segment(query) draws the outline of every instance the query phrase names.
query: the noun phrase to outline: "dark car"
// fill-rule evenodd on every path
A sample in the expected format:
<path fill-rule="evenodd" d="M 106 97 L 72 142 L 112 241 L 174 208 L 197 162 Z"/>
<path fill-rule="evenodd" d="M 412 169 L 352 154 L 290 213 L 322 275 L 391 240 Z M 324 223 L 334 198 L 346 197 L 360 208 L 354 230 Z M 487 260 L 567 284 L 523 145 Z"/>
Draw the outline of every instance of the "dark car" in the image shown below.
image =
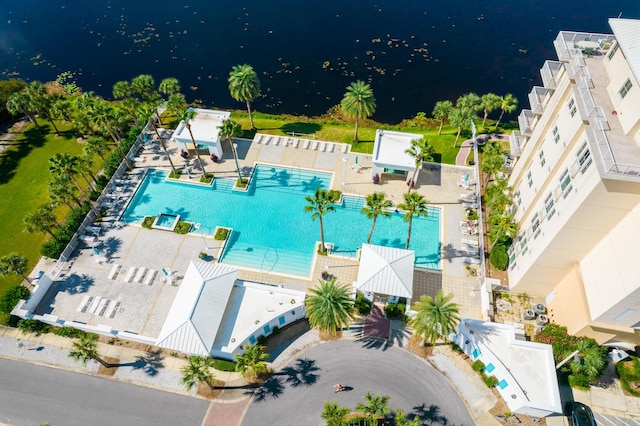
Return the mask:
<path fill-rule="evenodd" d="M 572 402 L 569 407 L 569 419 L 572 426 L 597 426 L 591 409 L 587 406 L 581 403 L 577 402 Z"/>

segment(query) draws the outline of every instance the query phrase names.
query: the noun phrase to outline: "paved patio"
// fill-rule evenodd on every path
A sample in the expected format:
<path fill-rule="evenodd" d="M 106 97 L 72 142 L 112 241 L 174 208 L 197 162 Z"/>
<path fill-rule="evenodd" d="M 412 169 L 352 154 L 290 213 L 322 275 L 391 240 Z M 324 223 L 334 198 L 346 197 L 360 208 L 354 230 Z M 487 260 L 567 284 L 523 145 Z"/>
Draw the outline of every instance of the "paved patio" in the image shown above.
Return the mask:
<path fill-rule="evenodd" d="M 97 226 L 103 227 L 98 241 L 81 244 L 35 313 L 52 315 L 93 325 L 101 325 L 152 337 L 157 336 L 177 292 L 180 281 L 190 261 L 197 260 L 200 252 L 205 252 L 213 259 L 219 259 L 221 243 L 201 233 L 184 235 L 123 224 L 118 220 L 148 168 L 171 169 L 163 150 L 155 143 L 143 149 L 136 158 L 135 166 L 109 212 Z M 430 164 L 420 174 L 415 190 L 424 195 L 433 205 L 441 208 L 442 271 L 416 270 L 414 274 L 414 300 L 423 294 L 433 296 L 441 289 L 454 293 L 454 301 L 460 305 L 462 316 L 480 319 L 481 314 L 478 278 L 469 276 L 465 261 L 478 254 L 470 253 L 461 242 L 463 238 L 478 238 L 463 235 L 460 223 L 465 211 L 459 198 L 465 191 L 456 184 L 471 168 Z M 249 176 L 256 162 L 273 163 L 294 167 L 318 169 L 333 172 L 332 188 L 341 190 L 345 193 L 364 196 L 381 190 L 396 204 L 400 203 L 406 188 L 404 178 L 384 175 L 379 185 L 373 184 L 370 174 L 371 159 L 369 155 L 344 152 L 345 145 L 319 142 L 315 150 L 316 141 L 297 141 L 293 138 L 273 137 L 268 144 L 244 139 L 235 140 L 243 176 Z M 243 270 L 239 274 L 240 279 L 278 285 L 297 290 L 306 290 L 316 284 L 323 271 L 329 271 L 341 282 L 349 284 L 357 279 L 358 261 L 349 258 L 317 256 L 309 279 Z M 228 142 L 223 141 L 225 156 L 214 164 L 205 152 L 200 155 L 206 171 L 217 177 L 236 177 L 235 165 Z M 189 160 L 182 159 L 174 141 L 164 139 L 175 167 L 185 169 L 182 180 L 196 181 L 202 173 L 193 154 Z M 162 270 L 175 271 L 175 279 L 172 284 Z M 105 250 L 109 253 L 109 261 L 99 262 Z M 118 273 L 114 274 L 114 265 L 119 265 Z M 171 134 L 167 131 L 162 134 L 167 138 Z M 102 254 L 97 255 L 94 248 Z"/>

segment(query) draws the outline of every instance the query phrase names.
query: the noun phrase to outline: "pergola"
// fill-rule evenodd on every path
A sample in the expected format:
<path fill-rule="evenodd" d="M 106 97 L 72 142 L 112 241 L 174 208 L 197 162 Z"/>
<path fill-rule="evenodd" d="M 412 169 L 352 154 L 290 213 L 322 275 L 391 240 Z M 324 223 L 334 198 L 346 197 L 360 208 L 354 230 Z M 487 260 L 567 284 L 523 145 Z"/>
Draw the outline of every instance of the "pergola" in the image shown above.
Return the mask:
<path fill-rule="evenodd" d="M 194 118 L 189 121 L 194 140 L 199 147 L 206 147 L 210 154 L 215 154 L 218 158 L 222 158 L 223 152 L 219 132 L 219 128 L 225 120 L 230 119 L 230 112 L 205 109 L 192 108 L 195 113 Z M 173 138 L 176 142 L 181 150 L 188 151 L 193 145 L 190 133 L 183 120 L 181 121 L 173 134 Z"/>
<path fill-rule="evenodd" d="M 381 178 L 383 173 L 389 173 L 398 174 L 398 172 L 409 175 L 416 168 L 415 159 L 405 151 L 410 148 L 412 140 L 418 139 L 422 139 L 423 135 L 378 129 L 375 137 L 372 161 L 372 179 L 376 174 Z M 405 179 L 410 179 L 410 176 Z"/>

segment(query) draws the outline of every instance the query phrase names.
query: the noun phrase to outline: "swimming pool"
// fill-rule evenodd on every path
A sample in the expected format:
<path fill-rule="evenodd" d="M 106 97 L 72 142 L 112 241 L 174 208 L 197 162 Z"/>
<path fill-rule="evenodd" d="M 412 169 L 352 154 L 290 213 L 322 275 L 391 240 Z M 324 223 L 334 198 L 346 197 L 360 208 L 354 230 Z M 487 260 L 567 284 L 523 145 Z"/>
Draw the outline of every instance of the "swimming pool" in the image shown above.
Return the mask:
<path fill-rule="evenodd" d="M 332 173 L 257 164 L 247 192 L 232 191 L 235 179 L 216 178 L 212 187 L 203 187 L 166 181 L 167 172 L 151 168 L 120 220 L 129 223 L 141 223 L 145 216 L 155 216 L 159 212 L 178 215 L 184 220 L 202 224 L 200 232 L 211 233 L 217 225 L 234 229 L 219 262 L 262 271 L 305 277 L 309 276 L 314 253 L 314 244 L 320 239 L 318 221 L 312 221 L 310 213 L 304 213 L 305 196 L 313 194 L 317 188 L 330 188 Z M 344 196 L 342 205 L 335 206 L 337 210 L 324 216 L 325 240 L 334 244 L 333 254 L 355 258 L 358 249 L 366 239 L 372 222 L 360 213 L 364 201 L 361 197 Z M 416 267 L 440 270 L 440 209 L 429 207 L 429 217 L 414 217 L 410 249 L 416 251 Z M 402 220 L 402 213 L 392 213 L 391 219 L 379 217 L 370 243 L 404 249 L 408 224 Z"/>

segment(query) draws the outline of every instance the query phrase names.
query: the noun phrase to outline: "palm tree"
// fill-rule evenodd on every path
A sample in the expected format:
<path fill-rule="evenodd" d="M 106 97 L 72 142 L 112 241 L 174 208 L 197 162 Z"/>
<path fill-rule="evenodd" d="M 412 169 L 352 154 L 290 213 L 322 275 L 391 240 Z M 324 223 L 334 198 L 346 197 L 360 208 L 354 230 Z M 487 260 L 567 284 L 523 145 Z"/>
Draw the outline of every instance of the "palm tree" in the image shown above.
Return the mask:
<path fill-rule="evenodd" d="M 7 101 L 6 106 L 7 111 L 12 115 L 17 116 L 23 113 L 39 131 L 40 127 L 38 124 L 36 119 L 34 110 L 32 109 L 29 97 L 25 90 L 20 92 L 16 92 L 11 95 Z"/>
<path fill-rule="evenodd" d="M 312 212 L 311 220 L 319 219 L 321 243 L 320 252 L 325 255 L 326 251 L 323 224 L 323 217 L 326 213 L 335 211 L 333 204 L 336 200 L 333 191 L 327 191 L 321 188 L 317 188 L 313 197 L 307 195 L 305 198 L 309 205 L 304 206 L 304 212 Z"/>
<path fill-rule="evenodd" d="M 429 141 L 422 138 L 418 138 L 411 141 L 411 145 L 405 152 L 415 159 L 415 168 L 412 177 L 408 186 L 408 192 L 412 192 L 411 191 L 415 184 L 415 180 L 416 176 L 424 161 L 428 162 L 433 160 L 434 147 L 430 145 Z"/>
<path fill-rule="evenodd" d="M 488 219 L 489 225 L 488 238 L 491 244 L 491 248 L 505 236 L 514 239 L 518 232 L 519 227 L 512 213 L 507 211 L 492 210 Z"/>
<path fill-rule="evenodd" d="M 353 141 L 358 143 L 358 136 L 359 118 L 367 118 L 373 115 L 376 109 L 376 101 L 371 88 L 370 85 L 362 81 L 358 80 L 347 87 L 347 90 L 341 102 L 341 107 L 343 111 L 347 116 L 355 119 L 355 132 Z"/>
<path fill-rule="evenodd" d="M 69 356 L 72 358 L 81 361 L 84 366 L 90 360 L 95 360 L 100 363 L 103 367 L 108 368 L 113 367 L 113 365 L 107 362 L 100 357 L 97 348 L 98 335 L 93 333 L 87 333 L 72 343 L 73 350 L 70 351 Z"/>
<path fill-rule="evenodd" d="M 146 100 L 153 96 L 155 92 L 155 82 L 152 76 L 147 74 L 142 74 L 132 78 L 130 86 L 131 93 L 136 94 L 140 96 L 141 100 Z"/>
<path fill-rule="evenodd" d="M 447 341 L 449 334 L 455 331 L 459 322 L 459 305 L 451 301 L 453 294 L 451 293 L 445 296 L 441 289 L 434 298 L 424 295 L 421 296 L 419 301 L 415 304 L 413 309 L 417 312 L 414 318 L 410 320 L 411 327 L 413 327 L 415 335 L 422 337 L 424 342 L 434 345 L 439 337 L 443 337 Z"/>
<path fill-rule="evenodd" d="M 499 108 L 502 102 L 502 98 L 494 93 L 487 93 L 481 97 L 481 105 L 483 112 L 483 117 L 482 126 L 484 127 L 487 118 L 490 113 L 495 110 Z"/>
<path fill-rule="evenodd" d="M 114 99 L 125 99 L 131 97 L 132 89 L 130 83 L 127 81 L 118 81 L 113 85 L 112 92 Z"/>
<path fill-rule="evenodd" d="M 324 404 L 324 408 L 321 414 L 321 418 L 325 421 L 325 426 L 342 426 L 346 425 L 346 418 L 351 410 L 347 407 L 341 407 L 336 401 L 330 402 L 326 401 Z"/>
<path fill-rule="evenodd" d="M 29 84 L 25 90 L 28 95 L 31 106 L 31 110 L 39 113 L 45 116 L 46 118 L 52 125 L 56 134 L 59 135 L 59 131 L 53 119 L 51 112 L 52 99 L 47 94 L 46 89 L 43 84 L 37 81 L 34 81 Z"/>
<path fill-rule="evenodd" d="M 78 158 L 66 152 L 64 153 L 56 153 L 53 157 L 49 159 L 50 165 L 49 169 L 53 176 L 55 176 L 63 174 L 69 177 L 69 178 L 74 184 L 78 190 L 82 193 L 82 188 L 75 179 L 74 175 L 77 170 L 78 162 Z"/>
<path fill-rule="evenodd" d="M 434 108 L 432 114 L 434 118 L 440 121 L 440 127 L 439 125 L 438 135 L 441 135 L 442 130 L 445 120 L 448 119 L 453 109 L 453 105 L 451 101 L 437 101 Z"/>
<path fill-rule="evenodd" d="M 160 143 L 160 145 L 169 160 L 173 175 L 177 174 L 174 164 L 164 142 L 162 137 L 159 132 L 154 119 L 154 115 L 157 115 L 157 108 L 153 108 L 153 111 L 149 110 L 149 108 L 142 108 L 139 115 L 146 117 L 148 122 L 152 127 Z"/>
<path fill-rule="evenodd" d="M 501 103 L 500 105 L 501 113 L 497 122 L 496 121 L 495 129 L 497 129 L 502 119 L 505 112 L 510 113 L 516 109 L 518 104 L 518 100 L 511 94 L 507 94 L 501 98 Z"/>
<path fill-rule="evenodd" d="M 370 244 L 371 239 L 378 216 L 390 218 L 392 214 L 387 209 L 393 206 L 391 201 L 387 199 L 385 193 L 374 193 L 367 196 L 365 200 L 365 205 L 360 212 L 368 217 L 367 218 L 373 220 L 367 240 L 367 244 Z"/>
<path fill-rule="evenodd" d="M 45 204 L 38 207 L 26 215 L 23 220 L 25 227 L 25 231 L 28 233 L 32 233 L 37 232 L 41 233 L 45 232 L 49 234 L 54 240 L 58 240 L 57 236 L 53 233 L 52 229 L 57 224 L 53 209 L 49 204 Z"/>
<path fill-rule="evenodd" d="M 336 283 L 335 279 L 330 279 L 326 281 L 319 279 L 319 287 L 310 290 L 311 295 L 307 297 L 305 301 L 306 309 L 306 316 L 311 326 L 318 328 L 319 331 L 326 332 L 336 335 L 342 328 L 347 327 L 354 318 L 354 307 L 353 300 L 350 296 L 347 286 Z"/>
<path fill-rule="evenodd" d="M 76 216 L 80 214 L 79 209 L 83 206 L 74 194 L 74 187 L 72 183 L 65 174 L 57 177 L 48 183 L 49 198 L 53 206 L 57 206 L 61 204 L 64 204 L 68 206 L 70 211 Z M 69 201 L 75 201 L 77 208 L 75 210 Z"/>
<path fill-rule="evenodd" d="M 482 109 L 481 98 L 477 94 L 473 93 L 469 93 L 459 97 L 456 102 L 456 108 L 468 109 L 474 113 L 474 114 Z"/>
<path fill-rule="evenodd" d="M 406 415 L 403 410 L 399 409 L 396 412 L 394 419 L 395 423 L 395 426 L 422 426 L 422 421 L 417 415 L 413 417 L 413 420 L 409 421 Z"/>
<path fill-rule="evenodd" d="M 169 96 L 180 92 L 180 86 L 179 81 L 175 78 L 170 77 L 162 80 L 159 86 L 158 91 Z"/>
<path fill-rule="evenodd" d="M 454 143 L 454 149 L 456 146 L 458 141 L 461 134 L 462 130 L 470 126 L 471 121 L 475 115 L 472 110 L 465 108 L 461 108 L 455 107 L 451 112 L 449 116 L 449 121 L 453 126 L 459 128 Z"/>
<path fill-rule="evenodd" d="M 570 366 L 573 374 L 584 374 L 591 380 L 595 380 L 603 374 L 608 362 L 606 349 L 597 345 L 592 339 L 584 339 L 578 341 L 577 346 L 579 361 L 573 361 Z"/>
<path fill-rule="evenodd" d="M 213 390 L 215 377 L 211 370 L 214 366 L 214 362 L 213 358 L 209 357 L 194 355 L 189 358 L 188 364 L 181 369 L 183 375 L 180 381 L 189 391 L 200 382 L 204 382 Z"/>
<path fill-rule="evenodd" d="M 269 359 L 269 354 L 264 352 L 265 347 L 260 345 L 249 344 L 245 346 L 244 354 L 236 354 L 234 358 L 236 362 L 236 371 L 241 373 L 244 378 L 248 380 L 253 380 L 267 373 L 268 369 L 267 364 L 264 362 Z"/>
<path fill-rule="evenodd" d="M 256 129 L 253 121 L 251 109 L 251 102 L 260 95 L 260 83 L 256 73 L 252 67 L 247 64 L 233 66 L 228 79 L 230 95 L 237 101 L 244 101 L 246 104 L 252 130 Z"/>
<path fill-rule="evenodd" d="M 208 174 L 201 159 L 196 142 L 193 135 L 191 127 L 190 120 L 194 119 L 196 114 L 194 110 L 190 108 L 188 109 L 184 108 L 181 112 L 177 114 L 177 118 L 185 123 L 185 127 L 186 127 L 188 131 L 193 144 L 196 156 L 201 169 L 205 178 L 207 178 Z"/>
<path fill-rule="evenodd" d="M 404 203 L 398 205 L 398 208 L 405 211 L 404 220 L 409 223 L 408 230 L 407 241 L 405 246 L 405 250 L 409 248 L 412 226 L 412 221 L 414 216 L 422 216 L 427 217 L 428 214 L 427 205 L 429 201 L 425 199 L 422 195 L 416 192 L 404 194 Z"/>
<path fill-rule="evenodd" d="M 377 392 L 374 396 L 371 392 L 367 392 L 363 397 L 365 403 L 358 403 L 355 409 L 367 415 L 368 418 L 378 418 L 383 417 L 391 411 L 388 404 L 390 399 L 390 395 L 381 395 Z"/>
<path fill-rule="evenodd" d="M 83 151 L 87 155 L 97 155 L 101 158 L 104 163 L 106 163 L 106 154 L 108 154 L 110 150 L 108 145 L 104 138 L 95 136 L 88 139 Z"/>
<path fill-rule="evenodd" d="M 97 184 L 97 180 L 93 172 L 92 168 L 94 164 L 93 156 L 89 155 L 76 156 L 77 160 L 76 169 L 81 175 L 89 187 L 92 191 L 96 191 L 94 184 Z M 87 174 L 91 179 L 91 180 L 87 179 Z"/>
<path fill-rule="evenodd" d="M 495 142 L 486 146 L 483 151 L 481 166 L 481 170 L 487 174 L 485 186 L 489 183 L 490 178 L 495 175 L 498 171 L 502 170 L 504 164 L 505 158 L 502 152 L 502 148 L 499 142 Z"/>
<path fill-rule="evenodd" d="M 16 274 L 22 276 L 27 282 L 31 283 L 31 280 L 26 276 L 27 268 L 27 259 L 23 256 L 16 252 L 13 252 L 9 254 L 0 258 L 0 276 L 4 276 Z"/>
<path fill-rule="evenodd" d="M 234 121 L 229 119 L 223 121 L 222 125 L 218 127 L 220 130 L 219 132 L 220 136 L 226 138 L 229 142 L 236 166 L 239 182 L 243 184 L 243 179 L 240 170 L 237 153 L 233 141 L 233 137 L 238 137 L 242 135 L 242 129 L 240 123 Z"/>

